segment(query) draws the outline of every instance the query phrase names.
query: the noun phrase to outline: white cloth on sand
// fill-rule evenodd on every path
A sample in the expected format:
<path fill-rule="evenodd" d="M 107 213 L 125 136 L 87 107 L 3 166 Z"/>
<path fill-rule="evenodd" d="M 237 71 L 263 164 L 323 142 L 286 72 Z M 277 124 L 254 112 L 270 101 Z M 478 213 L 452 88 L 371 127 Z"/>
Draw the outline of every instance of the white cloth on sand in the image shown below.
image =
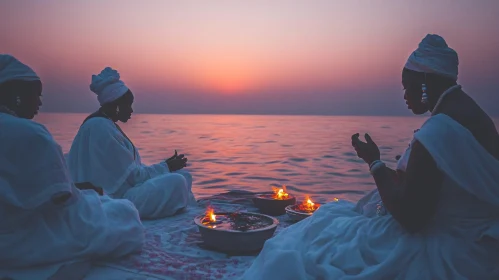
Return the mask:
<path fill-rule="evenodd" d="M 114 101 L 122 96 L 129 90 L 123 81 L 120 80 L 120 74 L 115 70 L 110 67 L 106 67 L 106 68 L 102 70 L 100 74 L 96 75 L 92 75 L 92 80 L 90 86 L 91 91 L 97 95 L 98 100 L 101 105 Z"/>
<path fill-rule="evenodd" d="M 8 114 L 0 113 L 0 143 L 0 219 L 0 277 L 12 277 L 16 279 L 46 279 L 64 265 L 73 262 L 120 257 L 139 250 L 144 243 L 144 230 L 137 211 L 131 202 L 125 199 L 114 200 L 107 196 L 100 196 L 93 190 L 80 191 L 73 185 L 60 147 L 55 141 L 45 127 L 30 120 L 18 118 Z M 54 198 L 70 196 L 63 204 L 54 204 Z"/>
<path fill-rule="evenodd" d="M 151 165 L 142 164 L 138 151 L 116 126 L 111 120 L 100 117 L 95 117 L 85 122 L 80 128 L 72 144 L 68 157 L 68 163 L 71 174 L 75 182 L 89 182 L 104 189 L 106 193 L 115 198 L 127 198 L 135 204 L 142 218 L 153 219 L 165 217 L 173 215 L 190 204 L 195 204 L 195 200 L 191 190 L 192 184 L 192 177 L 188 171 L 170 172 L 165 162 Z"/>
<path fill-rule="evenodd" d="M 439 114 L 430 118 L 414 136 L 429 151 L 444 176 L 441 196 L 435 216 L 427 228 L 417 234 L 410 234 L 390 215 L 369 218 L 353 210 L 353 204 L 346 202 L 334 202 L 323 205 L 314 215 L 289 227 L 267 241 L 261 253 L 244 275 L 242 279 L 374 279 L 499 279 L 499 267 L 497 263 L 499 256 L 499 162 L 480 145 L 469 131 L 446 115 Z M 426 207 L 422 201 L 420 207 Z"/>
<path fill-rule="evenodd" d="M 448 77 L 456 81 L 458 77 L 458 69 L 459 61 L 457 52 L 449 47 L 446 42 L 441 36 L 433 34 L 428 34 L 420 43 L 417 49 L 411 54 L 406 63 L 405 68 L 419 72 L 436 74 Z"/>
<path fill-rule="evenodd" d="M 9 81 L 13 80 L 32 81 L 39 81 L 40 79 L 36 73 L 28 66 L 24 64 L 14 57 L 10 55 L 6 54 L 0 54 L 0 84 Z"/>

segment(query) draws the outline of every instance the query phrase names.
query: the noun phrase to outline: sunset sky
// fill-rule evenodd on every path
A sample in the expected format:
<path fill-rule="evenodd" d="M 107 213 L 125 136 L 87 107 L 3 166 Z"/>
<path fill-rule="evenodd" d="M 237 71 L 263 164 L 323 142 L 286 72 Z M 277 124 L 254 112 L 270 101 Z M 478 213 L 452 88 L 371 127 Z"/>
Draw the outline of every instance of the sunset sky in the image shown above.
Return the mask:
<path fill-rule="evenodd" d="M 44 84 L 44 111 L 90 112 L 98 108 L 96 97 L 89 89 L 91 75 L 99 73 L 106 65 L 117 69 L 136 97 L 135 110 L 140 113 L 209 113 L 288 114 L 377 115 L 409 115 L 402 97 L 401 70 L 407 58 L 427 32 L 442 35 L 460 56 L 460 84 L 490 113 L 499 116 L 499 0 L 433 0 L 413 1 L 391 0 L 246 0 L 178 1 L 158 0 L 139 1 L 99 0 L 49 0 L 29 1 L 5 0 L 0 2 L 0 53 L 10 53 L 31 66 L 40 74 Z"/>

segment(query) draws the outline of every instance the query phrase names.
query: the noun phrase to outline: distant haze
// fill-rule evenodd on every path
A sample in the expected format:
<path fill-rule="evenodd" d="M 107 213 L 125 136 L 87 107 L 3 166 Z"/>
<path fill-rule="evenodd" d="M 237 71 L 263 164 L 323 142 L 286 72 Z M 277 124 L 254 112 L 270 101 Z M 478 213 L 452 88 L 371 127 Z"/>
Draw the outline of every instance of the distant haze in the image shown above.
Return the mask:
<path fill-rule="evenodd" d="M 329 0 L 306 1 L 294 0 L 216 0 L 212 1 L 168 0 L 129 1 L 109 0 L 62 0 L 0 1 L 0 53 L 11 53 L 34 68 L 42 77 L 44 85 L 44 111 L 67 112 L 89 112 L 98 108 L 96 97 L 89 89 L 90 75 L 99 73 L 105 66 L 115 67 L 136 96 L 135 111 L 141 113 L 287 114 L 376 115 L 409 115 L 402 97 L 401 70 L 407 58 L 427 32 L 442 35 L 460 56 L 459 81 L 467 92 L 489 113 L 499 116 L 499 0 L 433 0 L 411 1 L 389 0 L 376 1 L 358 0 L 339 1 Z"/>

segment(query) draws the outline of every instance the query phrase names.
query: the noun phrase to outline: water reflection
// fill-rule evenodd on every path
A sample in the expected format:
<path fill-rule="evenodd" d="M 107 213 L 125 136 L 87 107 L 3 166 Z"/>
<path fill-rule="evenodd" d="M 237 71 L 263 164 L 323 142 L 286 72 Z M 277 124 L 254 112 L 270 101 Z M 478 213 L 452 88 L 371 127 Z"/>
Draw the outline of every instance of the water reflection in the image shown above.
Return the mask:
<path fill-rule="evenodd" d="M 137 114 L 126 124 L 122 125 L 123 129 L 139 148 L 144 163 L 154 163 L 170 157 L 175 149 L 189 157 L 189 167 L 194 177 L 193 190 L 197 197 L 210 195 L 231 189 L 239 189 L 253 191 L 267 191 L 273 186 L 286 185 L 290 193 L 298 196 L 313 195 L 319 202 L 330 201 L 337 197 L 341 199 L 356 200 L 364 193 L 375 188 L 367 167 L 357 156 L 351 147 L 350 135 L 357 132 L 370 134 L 380 147 L 383 159 L 390 165 L 394 165 L 396 156 L 406 148 L 414 129 L 419 128 L 425 118 L 417 117 L 348 117 L 326 116 L 260 116 L 228 115 L 143 115 Z M 65 152 L 69 150 L 72 140 L 85 116 L 84 114 L 42 114 L 36 118 L 48 127 Z"/>

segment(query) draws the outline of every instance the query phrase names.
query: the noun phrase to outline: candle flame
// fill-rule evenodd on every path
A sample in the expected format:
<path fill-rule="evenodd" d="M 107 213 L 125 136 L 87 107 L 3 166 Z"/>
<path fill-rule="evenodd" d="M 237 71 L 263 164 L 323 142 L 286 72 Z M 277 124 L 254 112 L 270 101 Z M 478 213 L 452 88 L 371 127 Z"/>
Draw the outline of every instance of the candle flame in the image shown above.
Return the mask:
<path fill-rule="evenodd" d="M 310 200 L 310 199 L 309 197 L 307 200 L 307 206 L 311 207 L 311 208 L 316 204 L 314 203 Z"/>
<path fill-rule="evenodd" d="M 280 188 L 272 187 L 274 193 L 272 197 L 274 199 L 278 200 L 282 200 L 287 199 L 289 195 L 286 191 L 286 186 L 284 185 Z"/>
<path fill-rule="evenodd" d="M 298 210 L 305 212 L 313 212 L 319 208 L 320 206 L 320 204 L 315 203 L 311 200 L 310 196 L 307 195 L 302 203 L 303 204 L 298 205 Z"/>
<path fill-rule="evenodd" d="M 214 209 L 210 206 L 209 205 L 206 212 L 205 219 L 206 219 L 210 222 L 216 222 L 216 216 L 214 212 Z"/>

